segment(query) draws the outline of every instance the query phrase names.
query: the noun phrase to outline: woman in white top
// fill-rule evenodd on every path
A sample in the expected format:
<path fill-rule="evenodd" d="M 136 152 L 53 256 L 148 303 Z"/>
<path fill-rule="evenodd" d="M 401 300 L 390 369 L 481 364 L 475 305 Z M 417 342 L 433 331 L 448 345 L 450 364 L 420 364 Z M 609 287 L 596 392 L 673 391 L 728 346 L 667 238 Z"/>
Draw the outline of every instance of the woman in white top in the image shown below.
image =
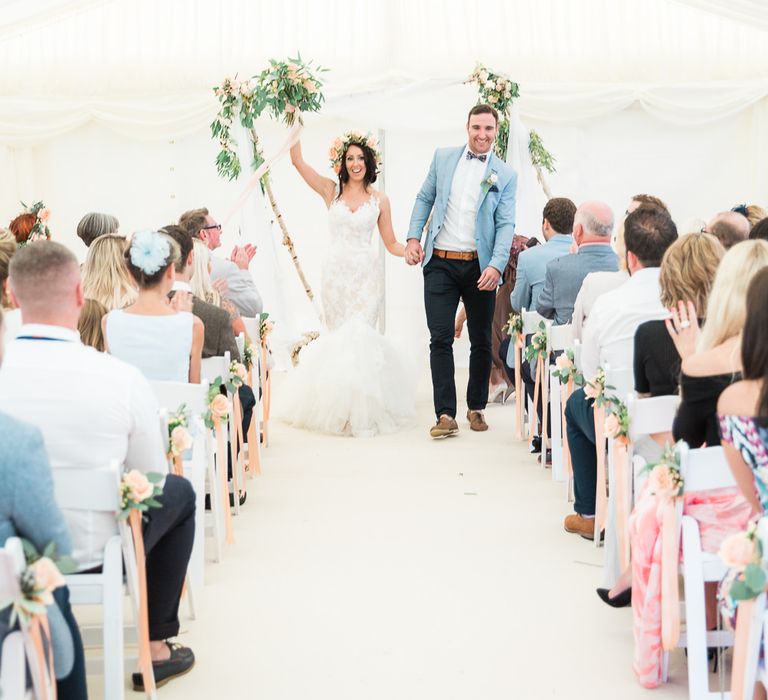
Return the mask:
<path fill-rule="evenodd" d="M 176 292 L 172 305 L 168 297 L 175 279 L 174 265 L 179 256 L 178 245 L 167 235 L 153 231 L 142 231 L 134 235 L 125 253 L 125 263 L 139 290 L 137 300 L 126 308 L 113 310 L 103 318 L 104 335 L 108 352 L 139 368 L 148 379 L 153 380 L 199 383 L 204 330 L 202 322 L 191 314 L 191 298 L 187 292 Z"/>

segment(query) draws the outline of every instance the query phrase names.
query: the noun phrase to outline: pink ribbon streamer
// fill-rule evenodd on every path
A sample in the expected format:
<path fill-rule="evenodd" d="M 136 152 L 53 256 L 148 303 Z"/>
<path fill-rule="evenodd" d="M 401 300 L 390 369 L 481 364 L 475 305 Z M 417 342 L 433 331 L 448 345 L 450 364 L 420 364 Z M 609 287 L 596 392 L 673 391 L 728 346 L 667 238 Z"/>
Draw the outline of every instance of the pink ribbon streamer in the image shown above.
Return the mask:
<path fill-rule="evenodd" d="M 516 393 L 516 418 L 517 424 L 516 429 L 517 435 L 517 439 L 523 440 L 523 403 L 524 399 L 522 389 L 521 369 L 522 355 L 522 339 L 520 334 L 515 334 L 514 357 L 515 395 Z"/>
<path fill-rule="evenodd" d="M 752 700 L 754 689 L 744 688 L 744 682 L 751 630 L 755 599 L 739 601 L 737 610 L 733 658 L 731 688 L 731 700 Z"/>
<path fill-rule="evenodd" d="M 262 163 L 254 172 L 251 176 L 243 190 L 228 211 L 223 220 L 223 224 L 227 224 L 230 220 L 243 206 L 258 185 L 262 177 L 267 174 L 273 165 L 290 151 L 290 149 L 299 139 L 302 128 L 300 120 L 300 113 L 296 111 L 296 118 L 287 135 L 286 139 L 279 149 Z"/>
<path fill-rule="evenodd" d="M 616 438 L 613 443 L 613 456 L 616 504 L 616 522 L 620 567 L 623 572 L 630 564 L 629 521 L 628 472 L 628 456 L 626 438 Z"/>
<path fill-rule="evenodd" d="M 605 420 L 605 405 L 598 407 L 595 403 L 594 410 L 595 438 L 597 475 L 596 508 L 596 535 L 604 530 L 605 526 L 607 510 L 606 471 L 606 463 L 605 436 L 604 426 Z"/>
<path fill-rule="evenodd" d="M 659 506 L 662 510 L 661 543 L 661 630 L 662 648 L 666 651 L 670 651 L 676 648 L 680 633 L 679 591 L 678 587 L 679 555 L 679 532 L 676 508 L 677 498 L 668 496 L 659 497 Z"/>

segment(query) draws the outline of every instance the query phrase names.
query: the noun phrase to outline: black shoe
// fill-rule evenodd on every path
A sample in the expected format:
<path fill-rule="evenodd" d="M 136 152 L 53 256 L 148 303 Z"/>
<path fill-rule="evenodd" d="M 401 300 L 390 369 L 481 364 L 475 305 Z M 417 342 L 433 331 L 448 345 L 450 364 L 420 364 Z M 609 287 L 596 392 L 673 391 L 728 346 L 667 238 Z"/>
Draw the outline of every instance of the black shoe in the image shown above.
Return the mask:
<path fill-rule="evenodd" d="M 205 494 L 205 511 L 211 511 L 211 505 L 210 494 Z M 247 492 L 243 492 L 240 496 L 239 501 L 240 506 L 244 505 L 247 499 Z M 230 507 L 234 507 L 234 496 L 231 492 L 229 495 Z"/>
<path fill-rule="evenodd" d="M 544 465 L 547 469 L 552 467 L 552 450 L 548 447 L 545 452 L 545 460 Z M 537 461 L 540 465 L 542 462 L 542 458 L 541 453 Z"/>
<path fill-rule="evenodd" d="M 179 644 L 166 642 L 171 652 L 169 659 L 152 663 L 154 677 L 156 687 L 161 687 L 172 679 L 185 674 L 191 670 L 195 663 L 195 658 L 192 650 Z M 144 692 L 144 683 L 142 673 L 132 673 L 133 691 Z"/>
<path fill-rule="evenodd" d="M 596 591 L 601 600 L 610 606 L 616 608 L 629 606 L 631 603 L 631 588 L 629 588 L 614 597 L 609 597 L 609 589 L 605 588 L 598 588 Z"/>
<path fill-rule="evenodd" d="M 534 454 L 540 453 L 542 448 L 542 438 L 539 436 L 534 436 L 531 443 L 531 447 L 530 452 Z"/>

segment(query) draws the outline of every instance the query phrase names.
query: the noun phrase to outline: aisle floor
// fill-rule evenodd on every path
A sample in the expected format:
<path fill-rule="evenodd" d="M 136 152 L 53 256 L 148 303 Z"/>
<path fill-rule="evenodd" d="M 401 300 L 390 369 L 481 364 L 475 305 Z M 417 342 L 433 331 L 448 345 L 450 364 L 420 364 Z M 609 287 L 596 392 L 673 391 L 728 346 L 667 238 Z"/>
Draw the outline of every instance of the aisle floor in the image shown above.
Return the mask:
<path fill-rule="evenodd" d="M 199 663 L 191 673 L 160 689 L 163 700 L 216 698 L 278 700 L 478 699 L 487 700 L 585 699 L 682 698 L 687 696 L 683 653 L 673 655 L 670 684 L 651 692 L 640 687 L 633 677 L 631 611 L 608 609 L 593 592 L 600 583 L 602 554 L 592 543 L 562 531 L 562 519 L 569 511 L 563 490 L 513 436 L 513 404 L 488 409 L 489 432 L 473 434 L 462 419 L 458 438 L 432 442 L 426 434 L 432 418 L 427 377 L 420 385 L 417 425 L 395 435 L 364 439 L 323 436 L 273 424 L 270 447 L 264 452 L 263 476 L 252 482 L 247 504 L 236 521 L 236 544 L 228 548 L 223 563 L 209 565 L 196 622 L 183 617 L 181 641 L 194 649 Z"/>

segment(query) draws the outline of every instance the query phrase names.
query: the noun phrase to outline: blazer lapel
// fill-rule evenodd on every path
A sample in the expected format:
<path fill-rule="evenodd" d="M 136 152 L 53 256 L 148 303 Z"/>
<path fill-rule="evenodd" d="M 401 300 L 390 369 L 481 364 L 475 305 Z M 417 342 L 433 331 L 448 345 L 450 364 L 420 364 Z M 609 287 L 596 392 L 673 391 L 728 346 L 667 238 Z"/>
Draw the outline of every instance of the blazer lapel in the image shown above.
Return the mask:
<path fill-rule="evenodd" d="M 481 193 L 476 210 L 479 212 L 491 187 L 487 183 L 488 178 L 492 172 L 498 172 L 498 157 L 491 151 L 481 185 Z"/>
<path fill-rule="evenodd" d="M 464 151 L 465 146 L 463 146 L 456 149 L 456 151 L 448 156 L 446 167 L 444 173 L 443 180 L 441 184 L 445 202 L 449 198 L 452 182 L 452 180 L 457 166 Z"/>

